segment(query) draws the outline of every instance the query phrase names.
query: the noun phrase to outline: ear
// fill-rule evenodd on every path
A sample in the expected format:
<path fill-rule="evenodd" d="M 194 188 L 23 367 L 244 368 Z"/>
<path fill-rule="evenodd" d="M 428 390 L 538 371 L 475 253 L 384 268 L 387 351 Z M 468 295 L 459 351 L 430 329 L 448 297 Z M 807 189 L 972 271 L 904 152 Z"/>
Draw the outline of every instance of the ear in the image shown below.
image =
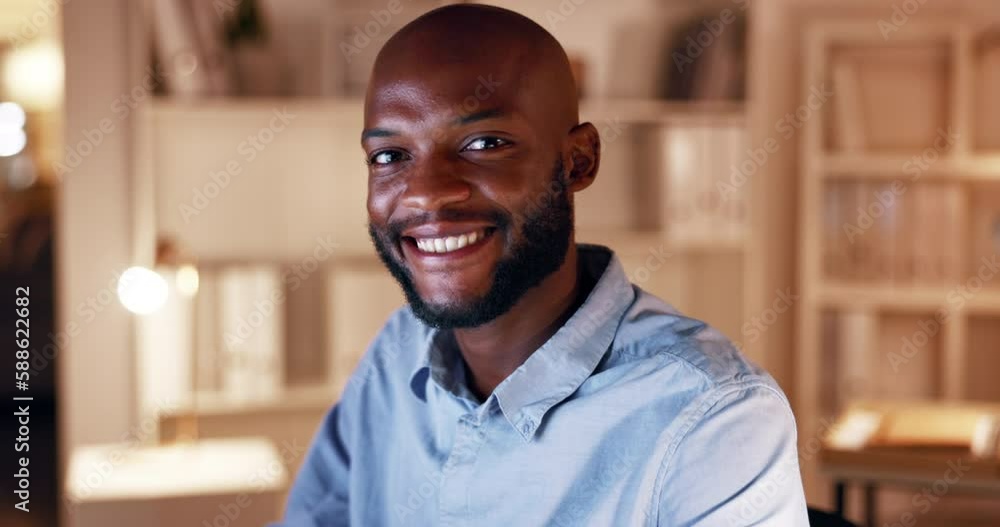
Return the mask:
<path fill-rule="evenodd" d="M 588 121 L 574 126 L 569 132 L 563 161 L 564 165 L 568 170 L 566 183 L 571 192 L 577 192 L 590 186 L 597 174 L 600 162 L 601 142 L 597 129 Z"/>

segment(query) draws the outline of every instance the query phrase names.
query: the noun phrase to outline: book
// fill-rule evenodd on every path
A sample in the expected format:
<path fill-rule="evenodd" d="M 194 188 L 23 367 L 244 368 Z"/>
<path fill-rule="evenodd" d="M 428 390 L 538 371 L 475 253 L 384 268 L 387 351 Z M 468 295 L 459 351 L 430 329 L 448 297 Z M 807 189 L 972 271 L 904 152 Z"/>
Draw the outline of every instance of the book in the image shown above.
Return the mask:
<path fill-rule="evenodd" d="M 824 276 L 830 278 L 844 278 L 846 267 L 848 255 L 844 252 L 847 235 L 841 227 L 851 220 L 843 215 L 844 185 L 840 183 L 827 183 L 822 194 L 823 204 L 823 262 L 822 267 Z"/>
<path fill-rule="evenodd" d="M 224 393 L 235 399 L 271 399 L 279 393 L 284 384 L 284 373 L 283 350 L 285 322 L 284 304 L 273 301 L 278 293 L 283 293 L 283 285 L 278 269 L 271 266 L 250 266 L 227 269 L 219 273 L 219 320 L 222 340 L 219 344 L 224 351 L 222 384 Z"/>
<path fill-rule="evenodd" d="M 943 219 L 935 215 L 935 208 L 933 190 L 928 183 L 916 183 L 911 185 L 911 192 L 913 196 L 913 202 L 912 227 L 911 231 L 913 280 L 922 284 L 934 281 L 935 277 L 935 272 L 934 252 L 941 240 L 935 238 L 935 224 Z"/>
<path fill-rule="evenodd" d="M 872 196 L 881 206 L 878 210 L 882 211 L 880 215 L 874 219 L 873 234 L 871 244 L 875 279 L 881 282 L 892 281 L 894 274 L 895 246 L 894 239 L 899 228 L 898 207 L 899 197 L 892 194 L 892 183 L 880 183 L 873 186 L 876 194 Z"/>
<path fill-rule="evenodd" d="M 896 197 L 894 209 L 894 232 L 891 242 L 892 266 L 891 281 L 895 284 L 908 284 L 913 282 L 914 276 L 914 250 L 912 241 L 914 233 L 914 196 L 912 191 L 914 184 L 904 184 L 905 192 Z"/>

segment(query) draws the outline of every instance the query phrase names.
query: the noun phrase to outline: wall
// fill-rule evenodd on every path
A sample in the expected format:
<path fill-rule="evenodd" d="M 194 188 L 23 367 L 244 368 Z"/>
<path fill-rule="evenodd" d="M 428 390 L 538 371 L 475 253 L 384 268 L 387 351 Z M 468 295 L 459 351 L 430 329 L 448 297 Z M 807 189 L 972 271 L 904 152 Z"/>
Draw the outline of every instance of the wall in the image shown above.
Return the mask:
<path fill-rule="evenodd" d="M 66 145 L 82 145 L 81 151 L 90 151 L 76 168 L 64 176 L 58 200 L 57 241 L 57 285 L 59 290 L 56 327 L 67 340 L 59 352 L 59 428 L 62 465 L 74 446 L 120 440 L 135 422 L 132 410 L 134 393 L 131 348 L 131 319 L 115 298 L 115 276 L 130 264 L 132 256 L 129 180 L 130 121 L 114 119 L 110 107 L 115 97 L 129 89 L 128 60 L 129 39 L 123 14 L 127 12 L 128 0 L 98 0 L 87 2 L 67 2 L 64 7 L 63 37 L 66 56 Z M 97 141 L 87 140 L 83 132 L 98 129 L 103 119 L 111 119 L 115 129 Z M 73 525 L 63 509 L 63 525 Z"/>

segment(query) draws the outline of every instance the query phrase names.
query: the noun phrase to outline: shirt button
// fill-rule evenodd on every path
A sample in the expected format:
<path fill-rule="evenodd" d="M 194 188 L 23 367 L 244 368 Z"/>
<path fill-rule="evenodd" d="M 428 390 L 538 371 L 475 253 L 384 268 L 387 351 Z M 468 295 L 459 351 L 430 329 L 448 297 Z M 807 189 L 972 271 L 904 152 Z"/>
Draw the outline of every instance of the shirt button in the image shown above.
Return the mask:
<path fill-rule="evenodd" d="M 532 426 L 532 422 L 531 420 L 527 420 L 522 424 L 521 429 L 522 433 L 526 434 L 530 433 L 531 428 Z"/>

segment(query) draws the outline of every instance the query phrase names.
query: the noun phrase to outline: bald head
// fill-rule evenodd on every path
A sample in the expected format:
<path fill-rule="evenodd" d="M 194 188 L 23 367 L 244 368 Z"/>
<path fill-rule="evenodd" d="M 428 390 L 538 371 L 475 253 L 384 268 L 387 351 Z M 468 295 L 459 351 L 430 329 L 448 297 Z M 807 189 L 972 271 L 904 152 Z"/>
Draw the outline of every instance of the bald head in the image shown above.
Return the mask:
<path fill-rule="evenodd" d="M 528 18 L 512 11 L 492 6 L 464 4 L 447 6 L 430 11 L 405 26 L 390 39 L 377 56 L 368 91 L 369 98 L 379 90 L 392 89 L 400 84 L 440 77 L 447 80 L 457 104 L 452 109 L 458 113 L 467 115 L 490 105 L 485 99 L 500 92 L 501 96 L 523 93 L 531 97 L 527 107 L 545 107 L 548 119 L 554 120 L 564 131 L 578 123 L 577 91 L 567 55 L 556 39 L 542 27 Z"/>

